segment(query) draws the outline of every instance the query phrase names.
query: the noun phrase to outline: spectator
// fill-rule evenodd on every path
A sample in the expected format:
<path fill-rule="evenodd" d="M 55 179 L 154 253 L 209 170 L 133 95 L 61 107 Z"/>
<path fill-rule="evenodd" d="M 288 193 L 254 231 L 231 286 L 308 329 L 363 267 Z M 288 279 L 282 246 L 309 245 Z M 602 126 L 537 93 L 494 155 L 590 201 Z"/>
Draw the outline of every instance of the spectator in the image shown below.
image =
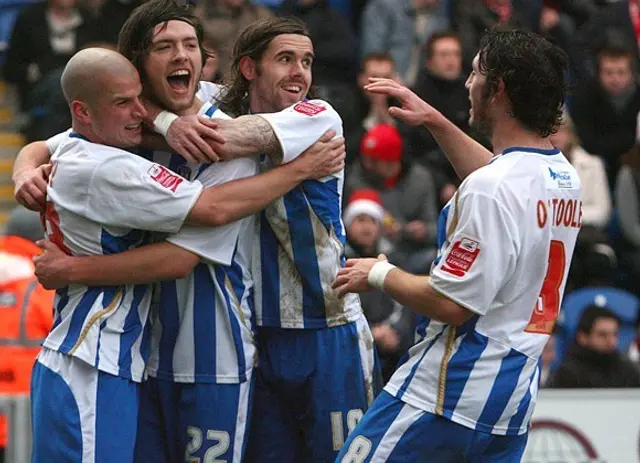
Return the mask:
<path fill-rule="evenodd" d="M 28 113 L 27 100 L 30 88 L 37 84 L 51 72 L 63 67 L 75 52 L 98 39 L 95 28 L 87 18 L 86 14 L 76 7 L 76 0 L 49 0 L 28 6 L 18 16 L 7 49 L 3 72 L 5 80 L 17 86 L 22 110 Z"/>
<path fill-rule="evenodd" d="M 364 86 L 368 83 L 370 78 L 377 78 L 398 79 L 392 57 L 385 53 L 375 53 L 365 57 L 360 74 L 358 76 L 358 95 L 357 112 L 358 124 L 346 133 L 347 165 L 351 165 L 359 152 L 361 140 L 367 131 L 379 124 L 383 124 L 395 126 L 396 122 L 389 114 L 390 101 L 386 97 L 369 93 L 364 90 Z"/>
<path fill-rule="evenodd" d="M 456 0 L 453 9 L 453 19 L 457 31 L 462 41 L 464 69 L 470 70 L 472 61 L 478 50 L 480 39 L 486 30 L 500 24 L 517 27 L 526 28 L 527 18 L 514 8 L 511 0 Z"/>
<path fill-rule="evenodd" d="M 0 237 L 0 394 L 28 394 L 32 367 L 40 348 L 41 343 L 48 333 L 53 320 L 53 302 L 54 292 L 45 290 L 35 278 L 32 259 L 42 251 L 33 242 L 44 237 L 38 213 L 19 207 L 13 210 L 6 225 L 5 236 Z M 7 422 L 0 414 L 0 461 L 3 461 L 3 455 L 7 442 Z"/>
<path fill-rule="evenodd" d="M 426 167 L 403 160 L 403 141 L 397 129 L 387 125 L 377 125 L 366 134 L 361 143 L 359 162 L 355 164 L 346 181 L 345 188 L 348 197 L 349 192 L 362 188 L 374 189 L 379 192 L 384 207 L 388 215 L 383 225 L 383 235 L 393 242 L 397 253 L 404 267 L 416 273 L 426 273 L 435 255 L 437 210 L 436 206 L 437 200 L 432 175 Z"/>
<path fill-rule="evenodd" d="M 551 140 L 554 145 L 559 148 L 575 168 L 581 180 L 582 186 L 582 221 L 583 227 L 591 227 L 601 231 L 608 225 L 611 215 L 611 195 L 605 167 L 601 158 L 589 153 L 582 147 L 576 134 L 574 125 L 568 113 L 564 112 L 562 123 L 558 129 L 557 133 L 551 135 Z"/>
<path fill-rule="evenodd" d="M 363 310 L 371 328 L 378 350 L 383 378 L 385 382 L 390 378 L 400 358 L 412 344 L 414 324 L 414 319 L 412 312 L 398 304 L 390 297 L 381 291 L 373 291 L 360 295 Z M 385 213 L 381 203 L 380 197 L 375 190 L 362 189 L 354 192 L 351 196 L 343 214 L 343 218 L 347 232 L 347 243 L 344 254 L 349 258 L 356 257 L 376 257 L 381 253 L 386 254 L 390 261 L 394 261 L 392 245 L 380 234 L 381 223 L 384 219 Z"/>
<path fill-rule="evenodd" d="M 634 52 L 626 46 L 609 45 L 597 54 L 597 77 L 587 82 L 572 100 L 570 111 L 579 138 L 585 151 L 602 157 L 606 167 L 609 185 L 614 186 L 621 156 L 634 146 L 635 140 L 637 115 L 640 110 L 640 93 L 633 67 Z"/>
<path fill-rule="evenodd" d="M 555 371 L 549 383 L 549 387 L 560 388 L 605 388 L 640 387 L 640 374 L 627 358 L 618 352 L 618 334 L 620 322 L 619 318 L 609 309 L 593 305 L 585 309 L 579 321 L 575 341 L 568 351 L 566 357 Z"/>
<path fill-rule="evenodd" d="M 387 53 L 393 58 L 401 78 L 409 85 L 413 84 L 417 73 L 420 51 L 422 47 L 433 33 L 448 28 L 449 24 L 448 18 L 444 15 L 438 0 L 370 0 L 363 13 L 361 27 L 361 56 L 382 52 Z"/>
<path fill-rule="evenodd" d="M 469 133 L 469 94 L 465 86 L 466 77 L 462 72 L 462 46 L 459 36 L 451 31 L 441 31 L 433 34 L 424 48 L 423 57 L 423 65 L 414 88 L 415 93 L 443 114 L 465 132 Z M 408 141 L 408 154 L 413 161 L 417 161 L 433 170 L 437 188 L 442 206 L 448 202 L 459 182 L 456 174 L 429 131 L 425 130 L 421 127 L 411 127 L 406 130 L 406 137 Z"/>
<path fill-rule="evenodd" d="M 254 5 L 248 0 L 209 0 L 198 3 L 196 13 L 202 21 L 205 35 L 210 40 L 212 45 L 218 52 L 218 64 L 219 72 L 224 75 L 230 65 L 229 60 L 233 45 L 241 31 L 247 26 L 257 20 L 269 17 L 273 15 L 268 9 L 260 5 Z"/>
<path fill-rule="evenodd" d="M 357 124 L 356 106 L 357 102 L 357 89 L 355 83 L 358 71 L 357 39 L 352 29 L 348 19 L 330 6 L 327 0 L 286 0 L 277 14 L 294 16 L 303 21 L 308 27 L 314 47 L 313 74 L 313 81 L 319 97 L 330 102 L 342 118 L 345 129 L 349 130 Z"/>
<path fill-rule="evenodd" d="M 625 163 L 619 171 L 615 185 L 615 199 L 618 211 L 621 235 L 621 242 L 618 250 L 622 260 L 621 264 L 630 271 L 633 284 L 631 289 L 640 295 L 637 284 L 638 278 L 640 278 L 640 144 L 636 145 L 625 157 Z"/>
<path fill-rule="evenodd" d="M 222 78 L 219 71 L 219 62 L 218 60 L 219 52 L 216 47 L 214 42 L 206 36 L 203 40 L 203 46 L 209 55 L 202 69 L 200 80 L 212 82 L 219 82 Z"/>

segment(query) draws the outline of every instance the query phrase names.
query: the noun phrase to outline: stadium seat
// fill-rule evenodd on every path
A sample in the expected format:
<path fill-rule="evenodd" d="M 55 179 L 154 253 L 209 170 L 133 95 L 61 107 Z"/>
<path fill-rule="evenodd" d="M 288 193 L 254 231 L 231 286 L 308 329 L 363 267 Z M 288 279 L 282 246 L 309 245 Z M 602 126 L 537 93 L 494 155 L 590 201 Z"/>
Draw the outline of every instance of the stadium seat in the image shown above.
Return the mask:
<path fill-rule="evenodd" d="M 566 351 L 574 340 L 578 322 L 584 309 L 593 304 L 600 306 L 605 306 L 617 315 L 621 321 L 619 337 L 619 350 L 625 353 L 636 334 L 635 322 L 639 313 L 640 299 L 633 294 L 621 289 L 610 287 L 588 287 L 573 291 L 565 296 L 557 325 L 556 350 L 558 360 L 563 359 Z"/>

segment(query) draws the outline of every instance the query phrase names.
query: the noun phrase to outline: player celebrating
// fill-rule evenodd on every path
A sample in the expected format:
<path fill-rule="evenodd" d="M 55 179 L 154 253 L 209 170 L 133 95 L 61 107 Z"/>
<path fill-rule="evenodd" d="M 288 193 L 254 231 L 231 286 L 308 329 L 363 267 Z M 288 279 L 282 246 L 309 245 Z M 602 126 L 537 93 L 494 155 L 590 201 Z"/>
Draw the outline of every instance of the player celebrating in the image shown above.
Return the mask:
<path fill-rule="evenodd" d="M 528 425 L 536 399 L 539 373 L 538 359 L 556 321 L 580 223 L 580 182 L 575 170 L 548 139 L 560 121 L 565 88 L 566 54 L 539 36 L 528 32 L 492 30 L 484 38 L 467 82 L 471 101 L 471 124 L 490 135 L 496 155 L 489 164 L 472 171 L 485 158 L 481 151 L 474 148 L 473 160 L 457 166 L 460 172 L 469 173 L 439 218 L 439 255 L 429 276 L 413 276 L 394 267 L 384 259 L 355 259 L 347 263 L 334 284 L 340 294 L 379 288 L 426 317 L 418 330 L 423 339 L 410 350 L 408 359 L 398 370 L 347 441 L 336 461 L 341 462 L 387 461 L 392 462 L 426 461 L 441 462 L 467 461 L 519 462 L 526 446 Z M 385 79 L 369 84 L 368 91 L 398 98 L 403 107 L 392 110 L 392 114 L 413 125 L 423 124 L 435 134 L 452 131 L 444 117 L 404 87 Z M 471 144 L 460 131 L 446 148 L 458 160 Z"/>
<path fill-rule="evenodd" d="M 149 239 L 143 229 L 167 233 L 177 232 L 185 221 L 195 224 L 214 225 L 218 220 L 214 206 L 220 201 L 233 202 L 238 191 L 203 190 L 199 182 L 191 183 L 159 166 L 121 149 L 133 147 L 141 141 L 141 126 L 145 111 L 140 100 L 141 86 L 136 69 L 120 54 L 105 49 L 86 49 L 75 55 L 66 66 L 61 83 L 72 112 L 73 130 L 60 138 L 54 156 L 45 215 L 48 238 L 71 255 L 113 254 L 143 244 Z M 69 285 L 58 291 L 55 301 L 55 322 L 35 365 L 32 384 L 34 438 L 33 461 L 132 461 L 137 422 L 139 390 L 149 350 L 147 319 L 151 296 L 150 286 L 133 280 L 124 285 L 106 284 L 101 286 Z M 179 275 L 180 266 L 153 269 L 157 278 L 174 278 Z M 280 167 L 283 179 L 292 176 L 303 164 Z M 237 207 L 249 215 L 260 207 L 251 210 L 236 202 Z M 310 175 L 317 167 L 317 162 L 305 167 Z"/>

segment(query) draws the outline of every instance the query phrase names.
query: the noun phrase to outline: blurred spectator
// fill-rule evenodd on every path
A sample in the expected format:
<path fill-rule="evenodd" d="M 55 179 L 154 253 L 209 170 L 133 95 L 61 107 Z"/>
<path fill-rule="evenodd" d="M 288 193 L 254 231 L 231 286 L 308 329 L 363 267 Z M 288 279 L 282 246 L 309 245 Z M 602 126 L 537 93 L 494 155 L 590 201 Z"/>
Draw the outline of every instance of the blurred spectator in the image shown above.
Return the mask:
<path fill-rule="evenodd" d="M 344 126 L 348 130 L 357 124 L 357 89 L 355 83 L 358 71 L 357 39 L 347 18 L 338 12 L 329 5 L 328 0 L 285 0 L 278 14 L 298 17 L 307 25 L 313 42 L 314 53 L 313 66 L 313 82 L 319 97 L 330 102 L 342 118 Z"/>
<path fill-rule="evenodd" d="M 212 40 L 205 36 L 203 43 L 203 47 L 209 54 L 209 55 L 202 69 L 200 80 L 212 82 L 219 82 L 222 78 L 219 72 L 219 63 L 218 59 L 219 53 L 215 45 Z"/>
<path fill-rule="evenodd" d="M 248 0 L 205 0 L 198 3 L 196 13 L 202 22 L 205 34 L 218 52 L 218 64 L 219 72 L 224 75 L 227 70 L 233 45 L 241 31 L 254 21 L 272 16 L 271 12 L 263 6 L 253 4 Z"/>
<path fill-rule="evenodd" d="M 5 236 L 0 237 L 0 394 L 28 394 L 32 367 L 43 340 L 49 332 L 53 319 L 53 302 L 54 292 L 45 290 L 38 282 L 34 275 L 34 267 L 32 259 L 42 251 L 32 242 L 44 237 L 38 213 L 20 207 L 12 211 L 6 226 Z M 0 414 L 0 461 L 8 440 L 6 420 Z"/>
<path fill-rule="evenodd" d="M 420 51 L 431 35 L 436 32 L 449 27 L 449 21 L 439 4 L 439 0 L 370 0 L 364 11 L 361 26 L 361 56 L 382 52 L 387 53 L 393 58 L 401 78 L 410 86 L 414 83 L 419 66 L 420 56 Z"/>
<path fill-rule="evenodd" d="M 345 254 L 346 258 L 365 257 L 377 257 L 380 253 L 385 254 L 393 263 L 393 244 L 381 234 L 382 228 L 382 223 L 385 218 L 385 213 L 379 193 L 372 189 L 358 189 L 351 194 L 343 214 L 343 221 L 345 225 L 347 234 L 347 242 L 345 246 Z"/>
<path fill-rule="evenodd" d="M 388 381 L 401 357 L 412 344 L 414 324 L 414 319 L 412 312 L 395 302 L 391 297 L 380 291 L 374 291 L 360 294 L 363 310 L 370 325 L 377 346 L 384 382 Z M 379 194 L 374 190 L 361 189 L 354 192 L 349 199 L 348 205 L 345 209 L 343 217 L 347 233 L 347 244 L 345 248 L 345 254 L 347 258 L 376 257 L 381 253 L 386 254 L 390 261 L 394 261 L 392 246 L 380 233 L 381 223 L 384 219 L 385 212 L 382 206 Z"/>
<path fill-rule="evenodd" d="M 609 45 L 597 54 L 597 77 L 589 81 L 573 98 L 570 113 L 583 148 L 588 152 L 602 157 L 606 167 L 609 185 L 614 186 L 621 156 L 632 148 L 635 142 L 637 116 L 640 109 L 640 93 L 633 67 L 634 52 L 627 47 Z"/>
<path fill-rule="evenodd" d="M 395 126 L 396 122 L 389 114 L 390 101 L 384 95 L 375 95 L 365 91 L 364 86 L 368 83 L 370 78 L 377 78 L 398 79 L 392 57 L 385 53 L 375 53 L 365 57 L 358 79 L 359 90 L 358 94 L 357 113 L 358 123 L 346 133 L 347 164 L 349 167 L 358 156 L 361 140 L 365 133 L 376 125 L 383 124 Z"/>
<path fill-rule="evenodd" d="M 511 0 L 455 0 L 453 10 L 454 24 L 463 44 L 463 61 L 465 70 L 470 70 L 472 61 L 478 50 L 481 37 L 485 31 L 499 24 L 517 27 L 526 28 L 527 18 L 514 8 Z"/>
<path fill-rule="evenodd" d="M 459 36 L 453 31 L 441 31 L 433 34 L 426 44 L 423 54 L 423 65 L 414 88 L 415 93 L 443 114 L 465 132 L 469 133 L 469 95 L 465 85 L 466 76 L 462 75 L 462 46 Z M 422 127 L 410 127 L 406 132 L 409 149 L 408 153 L 411 159 L 420 163 L 433 170 L 438 192 L 447 193 L 441 199 L 441 205 L 446 204 L 459 182 L 454 170 L 430 133 Z"/>
<path fill-rule="evenodd" d="M 345 190 L 348 198 L 349 193 L 357 189 L 366 188 L 378 190 L 388 216 L 383 223 L 383 234 L 394 243 L 396 251 L 402 262 L 400 266 L 414 273 L 427 273 L 435 254 L 437 211 L 436 207 L 437 201 L 432 175 L 426 167 L 403 160 L 403 141 L 397 129 L 388 125 L 377 125 L 362 138 L 359 160 L 353 167 L 345 183 Z"/>
<path fill-rule="evenodd" d="M 640 276 L 640 145 L 637 144 L 626 156 L 625 163 L 619 171 L 615 185 L 615 198 L 618 214 L 622 241 L 619 245 L 619 253 L 623 264 L 631 273 L 631 279 L 634 283 L 632 290 L 639 294 L 637 283 Z"/>
<path fill-rule="evenodd" d="M 566 357 L 553 374 L 549 382 L 549 387 L 560 388 L 599 388 L 640 387 L 640 374 L 627 358 L 618 352 L 618 334 L 620 321 L 616 315 L 606 308 L 593 305 L 585 309 L 578 324 L 575 341 L 568 351 Z"/>
<path fill-rule="evenodd" d="M 557 133 L 551 135 L 551 142 L 558 147 L 576 169 L 582 184 L 582 227 L 592 227 L 602 231 L 608 225 L 611 215 L 611 199 L 610 188 L 607 178 L 605 166 L 601 158 L 589 153 L 581 146 L 572 121 L 569 114 L 564 112 L 562 123 L 558 129 Z"/>
<path fill-rule="evenodd" d="M 91 23 L 93 28 L 95 28 L 95 41 L 102 44 L 109 44 L 115 48 L 118 42 L 118 36 L 121 28 L 135 8 L 144 2 L 141 0 L 90 0 L 89 11 L 91 14 Z"/>
<path fill-rule="evenodd" d="M 556 336 L 555 332 L 550 335 L 548 340 L 544 348 L 540 358 L 540 387 L 547 387 L 548 383 L 552 373 L 552 367 L 556 359 Z"/>
<path fill-rule="evenodd" d="M 40 82 L 51 72 L 63 67 L 75 52 L 98 39 L 96 30 L 88 19 L 86 14 L 76 7 L 76 0 L 49 0 L 31 5 L 22 10 L 17 19 L 7 48 L 3 72 L 4 78 L 7 82 L 17 85 L 22 110 L 28 113 L 27 100 L 30 89 Z"/>

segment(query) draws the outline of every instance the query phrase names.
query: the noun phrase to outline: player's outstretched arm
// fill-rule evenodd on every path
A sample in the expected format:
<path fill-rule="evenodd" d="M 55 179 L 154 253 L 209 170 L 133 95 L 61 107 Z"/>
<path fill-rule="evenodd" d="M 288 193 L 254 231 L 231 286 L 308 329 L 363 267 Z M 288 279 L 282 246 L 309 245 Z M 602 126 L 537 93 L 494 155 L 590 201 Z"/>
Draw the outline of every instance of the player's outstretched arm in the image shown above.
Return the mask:
<path fill-rule="evenodd" d="M 76 283 L 91 286 L 136 284 L 145 284 L 158 281 L 171 280 L 184 277 L 190 273 L 200 260 L 199 256 L 187 250 L 168 242 L 157 243 L 115 254 L 95 256 L 68 256 L 53 243 L 47 240 L 43 240 L 36 243 L 43 249 L 43 253 L 34 258 L 36 276 L 44 287 L 48 289 L 56 289 Z"/>
<path fill-rule="evenodd" d="M 188 216 L 186 222 L 195 225 L 204 225 L 217 226 L 229 223 L 251 215 L 263 209 L 270 203 L 288 192 L 305 179 L 319 179 L 341 171 L 344 167 L 345 151 L 344 138 L 335 138 L 335 132 L 329 131 L 324 137 L 309 148 L 300 156 L 293 161 L 270 170 L 266 173 L 243 179 L 231 181 L 219 186 L 205 189 Z"/>
<path fill-rule="evenodd" d="M 50 154 L 45 141 L 37 141 L 24 146 L 20 151 L 14 163 L 12 178 L 14 185 L 14 197 L 17 202 L 30 209 L 37 211 L 41 211 L 45 208 L 46 188 L 51 167 L 48 163 L 50 160 Z"/>
<path fill-rule="evenodd" d="M 440 294 L 433 289 L 429 282 L 429 277 L 410 274 L 388 263 L 385 257 L 381 256 L 377 259 L 351 259 L 347 261 L 346 266 L 339 271 L 333 286 L 339 298 L 349 292 L 365 292 L 376 287 L 390 295 L 394 300 L 420 314 L 439 321 L 455 326 L 459 326 L 472 317 L 474 313 Z"/>
<path fill-rule="evenodd" d="M 460 179 L 464 180 L 469 174 L 481 167 L 487 165 L 493 154 L 479 143 L 465 133 L 438 111 L 420 98 L 411 90 L 395 81 L 388 79 L 370 79 L 370 83 L 365 88 L 368 92 L 386 95 L 397 99 L 401 103 L 401 107 L 391 107 L 388 112 L 393 116 L 410 125 L 424 125 L 431 133 L 451 163 Z"/>

